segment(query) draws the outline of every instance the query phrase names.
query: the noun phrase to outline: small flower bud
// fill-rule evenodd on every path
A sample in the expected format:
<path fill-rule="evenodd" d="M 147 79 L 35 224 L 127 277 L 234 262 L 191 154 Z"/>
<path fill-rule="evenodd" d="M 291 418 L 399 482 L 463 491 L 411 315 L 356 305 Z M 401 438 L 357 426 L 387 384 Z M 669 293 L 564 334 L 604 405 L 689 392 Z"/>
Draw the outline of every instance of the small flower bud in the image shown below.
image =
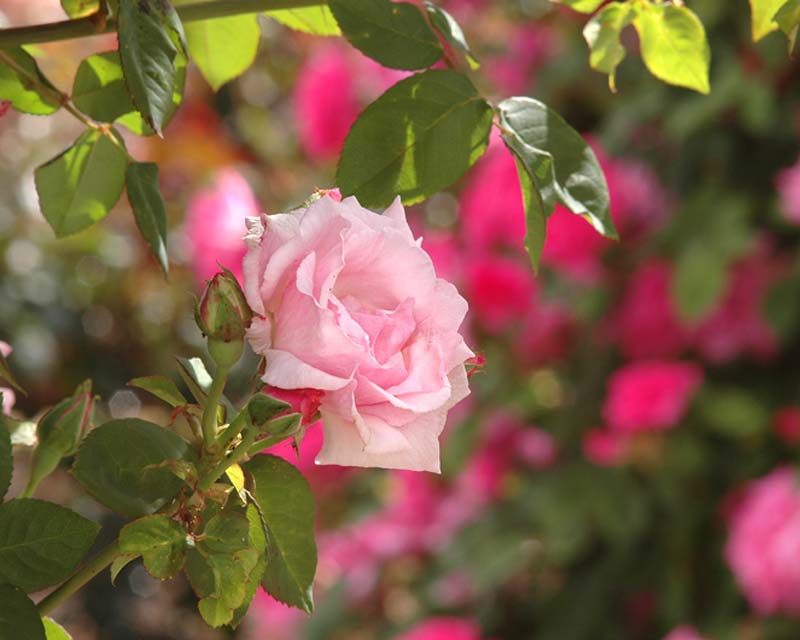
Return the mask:
<path fill-rule="evenodd" d="M 210 353 L 218 365 L 231 366 L 237 361 L 241 355 L 244 336 L 252 318 L 252 312 L 234 275 L 225 268 L 223 272 L 217 273 L 208 283 L 196 308 L 195 314 L 197 325 L 208 340 Z"/>

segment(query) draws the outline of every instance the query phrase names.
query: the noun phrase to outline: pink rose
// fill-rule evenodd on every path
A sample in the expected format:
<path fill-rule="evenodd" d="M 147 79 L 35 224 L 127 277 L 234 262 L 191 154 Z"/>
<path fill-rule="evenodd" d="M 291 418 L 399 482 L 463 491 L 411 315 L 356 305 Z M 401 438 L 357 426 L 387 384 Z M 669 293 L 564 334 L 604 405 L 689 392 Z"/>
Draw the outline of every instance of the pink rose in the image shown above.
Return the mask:
<path fill-rule="evenodd" d="M 557 271 L 562 272 L 576 281 L 587 283 L 595 283 L 604 272 L 600 263 L 600 256 L 612 242 L 603 237 L 583 218 L 572 213 L 561 205 L 557 205 L 547 222 L 546 237 L 541 259 L 542 264 L 550 267 Z"/>
<path fill-rule="evenodd" d="M 317 458 L 317 463 L 439 471 L 439 437 L 449 409 L 469 394 L 464 362 L 473 355 L 458 332 L 468 307 L 453 285 L 436 277 L 431 259 L 413 237 L 398 199 L 381 216 L 361 207 L 353 197 L 338 203 L 325 195 L 305 209 L 250 219 L 244 270 L 244 291 L 255 316 L 248 334 L 253 350 L 266 358 L 263 382 L 282 389 L 315 389 L 323 392 L 320 406 L 325 440 Z"/>
<path fill-rule="evenodd" d="M 479 625 L 471 620 L 441 617 L 442 618 L 431 618 L 417 625 L 409 631 L 399 636 L 396 640 L 480 640 L 482 636 Z"/>
<path fill-rule="evenodd" d="M 606 429 L 596 427 L 586 432 L 582 439 L 582 447 L 585 458 L 597 466 L 606 467 L 619 466 L 625 459 L 628 453 L 630 436 Z"/>
<path fill-rule="evenodd" d="M 795 164 L 780 171 L 775 178 L 775 185 L 780 197 L 780 202 L 782 211 L 787 221 L 796 224 L 800 223 L 800 159 Z"/>
<path fill-rule="evenodd" d="M 663 640 L 704 640 L 704 638 L 699 634 L 695 628 L 687 625 L 682 625 L 672 630 Z"/>
<path fill-rule="evenodd" d="M 260 208 L 247 182 L 239 173 L 232 169 L 223 169 L 214 176 L 211 185 L 195 194 L 189 201 L 185 224 L 186 234 L 190 249 L 192 268 L 199 283 L 210 278 L 219 271 L 218 263 L 232 271 L 241 280 L 241 262 L 245 252 L 245 248 L 242 243 L 242 227 L 245 219 L 259 214 Z"/>
<path fill-rule="evenodd" d="M 750 484 L 729 519 L 729 536 L 725 550 L 725 557 L 735 577 L 751 605 L 758 613 L 767 615 L 781 612 L 800 616 L 800 505 L 800 487 L 797 480 L 797 469 L 784 467 L 775 470 Z"/>
<path fill-rule="evenodd" d="M 694 364 L 664 361 L 642 361 L 626 365 L 614 373 L 609 380 L 607 396 L 603 408 L 604 418 L 611 429 L 624 433 L 671 428 L 681 419 L 687 408 L 692 395 L 703 380 L 702 370 Z"/>
<path fill-rule="evenodd" d="M 0 394 L 2 394 L 2 413 L 8 415 L 15 404 L 15 395 L 12 389 L 4 387 L 0 387 Z M 4 358 L 10 354 L 12 350 L 11 346 L 0 340 L 0 352 Z"/>
<path fill-rule="evenodd" d="M 467 264 L 465 276 L 465 289 L 471 308 L 481 325 L 489 332 L 500 333 L 524 316 L 536 292 L 536 286 L 529 264 L 525 264 L 511 258 L 487 256 L 474 258 Z"/>

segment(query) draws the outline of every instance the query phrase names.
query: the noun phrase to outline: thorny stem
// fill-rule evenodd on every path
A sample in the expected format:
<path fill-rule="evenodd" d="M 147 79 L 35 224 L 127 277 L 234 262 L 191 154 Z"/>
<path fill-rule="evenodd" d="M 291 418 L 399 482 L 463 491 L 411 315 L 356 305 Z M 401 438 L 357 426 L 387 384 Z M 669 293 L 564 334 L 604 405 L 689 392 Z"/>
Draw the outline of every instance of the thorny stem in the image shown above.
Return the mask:
<path fill-rule="evenodd" d="M 218 405 L 222 395 L 226 383 L 229 367 L 218 366 L 210 389 L 209 390 L 202 418 L 202 427 L 204 444 L 206 451 L 211 451 L 215 449 L 217 434 L 217 417 Z"/>
<path fill-rule="evenodd" d="M 202 493 L 208 491 L 215 482 L 227 469 L 240 461 L 249 454 L 249 450 L 253 443 L 257 434 L 256 429 L 250 429 L 244 436 L 240 444 L 236 446 L 229 456 L 224 458 L 204 477 L 200 481 L 197 486 L 197 490 Z"/>
<path fill-rule="evenodd" d="M 32 44 L 36 44 L 94 36 L 116 30 L 116 22 L 113 18 L 107 19 L 101 8 L 100 12 L 81 18 L 45 24 L 4 29 L 0 29 L 0 49 Z M 266 11 L 321 6 L 328 3 L 324 0 L 212 0 L 204 2 L 199 2 L 175 7 L 183 23 L 243 14 L 258 13 Z"/>

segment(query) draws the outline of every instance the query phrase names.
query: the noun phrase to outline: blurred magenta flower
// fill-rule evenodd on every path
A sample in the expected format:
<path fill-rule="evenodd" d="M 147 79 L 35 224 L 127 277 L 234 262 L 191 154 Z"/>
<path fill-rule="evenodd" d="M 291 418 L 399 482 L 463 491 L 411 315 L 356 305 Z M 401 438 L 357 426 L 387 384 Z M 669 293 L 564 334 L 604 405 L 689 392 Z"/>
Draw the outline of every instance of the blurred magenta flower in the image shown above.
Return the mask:
<path fill-rule="evenodd" d="M 795 224 L 800 224 L 800 158 L 794 165 L 780 171 L 775 178 L 775 184 L 780 200 L 781 209 L 786 219 Z"/>
<path fill-rule="evenodd" d="M 653 259 L 641 265 L 633 275 L 618 306 L 612 314 L 610 331 L 618 340 L 623 354 L 629 358 L 665 358 L 678 356 L 690 343 L 690 336 L 688 331 L 681 323 L 672 302 L 670 290 L 670 267 L 664 260 Z"/>
<path fill-rule="evenodd" d="M 2 394 L 2 413 L 8 415 L 14 406 L 16 398 L 14 391 L 12 389 L 5 387 L 0 387 L 0 394 Z M 9 356 L 12 351 L 11 346 L 5 342 L 0 341 L 0 352 L 4 358 Z"/>
<path fill-rule="evenodd" d="M 693 626 L 683 625 L 672 630 L 663 640 L 705 640 Z"/>
<path fill-rule="evenodd" d="M 338 156 L 350 127 L 360 111 L 352 65 L 346 49 L 337 44 L 326 44 L 315 51 L 309 56 L 299 73 L 293 96 L 294 117 L 301 145 L 307 156 L 318 161 L 327 161 Z"/>
<path fill-rule="evenodd" d="M 242 260 L 247 249 L 242 239 L 246 232 L 245 218 L 259 215 L 260 209 L 246 180 L 236 170 L 228 168 L 218 171 L 212 178 L 210 185 L 194 194 L 188 204 L 185 222 L 185 233 L 189 246 L 192 269 L 198 282 L 203 282 L 219 271 L 218 263 L 227 268 L 241 281 L 242 273 Z"/>
<path fill-rule="evenodd" d="M 692 396 L 703 380 L 703 370 L 695 364 L 680 362 L 651 360 L 631 363 L 617 370 L 610 378 L 603 410 L 604 419 L 611 429 L 623 433 L 631 433 L 640 431 L 670 429 L 679 421 L 687 409 Z"/>
<path fill-rule="evenodd" d="M 600 427 L 595 427 L 585 433 L 582 440 L 582 448 L 585 458 L 597 466 L 608 467 L 620 465 L 626 458 L 629 447 L 629 436 Z"/>
<path fill-rule="evenodd" d="M 532 301 L 537 289 L 530 266 L 518 260 L 508 257 L 488 256 L 476 256 L 467 263 L 465 270 L 465 283 L 464 290 L 472 311 L 482 326 L 487 330 L 494 333 L 502 333 L 513 323 L 523 317 Z"/>
<path fill-rule="evenodd" d="M 439 618 L 431 618 L 418 624 L 410 630 L 398 636 L 396 640 L 481 640 L 482 636 L 480 628 L 476 622 L 459 618 L 441 617 Z"/>
<path fill-rule="evenodd" d="M 787 444 L 795 444 L 800 443 L 800 406 L 790 406 L 782 408 L 775 412 L 773 419 L 774 430 L 777 436 Z"/>
<path fill-rule="evenodd" d="M 553 363 L 565 357 L 573 343 L 572 339 L 575 335 L 576 323 L 571 312 L 561 303 L 542 300 L 540 295 L 536 295 L 534 300 L 522 322 L 522 326 L 517 338 L 514 351 L 523 363 L 532 366 Z"/>
<path fill-rule="evenodd" d="M 537 69 L 558 54 L 559 46 L 558 40 L 550 29 L 535 23 L 527 23 L 516 27 L 506 37 L 506 49 L 502 54 L 486 59 L 485 66 L 487 75 L 501 92 L 509 95 L 526 94 L 533 85 Z"/>
<path fill-rule="evenodd" d="M 583 218 L 572 213 L 558 204 L 548 220 L 546 239 L 541 260 L 542 264 L 564 273 L 577 281 L 591 284 L 597 282 L 604 272 L 599 259 L 611 242 L 602 236 Z"/>
<path fill-rule="evenodd" d="M 800 490 L 796 468 L 781 467 L 750 483 L 729 518 L 729 535 L 725 550 L 725 557 L 738 583 L 751 605 L 760 615 L 781 613 L 800 616 L 800 505 Z"/>
<path fill-rule="evenodd" d="M 244 261 L 244 291 L 255 314 L 248 332 L 253 349 L 267 360 L 262 379 L 268 385 L 284 389 L 315 389 L 324 393 L 320 407 L 325 439 L 317 463 L 432 471 L 439 472 L 439 439 L 449 410 L 469 393 L 464 361 L 473 356 L 459 332 L 468 305 L 451 283 L 436 277 L 432 261 L 412 235 L 399 197 L 381 216 L 360 206 L 354 197 L 339 202 L 325 194 L 307 206 L 290 213 L 269 215 L 248 219 L 247 254 Z"/>

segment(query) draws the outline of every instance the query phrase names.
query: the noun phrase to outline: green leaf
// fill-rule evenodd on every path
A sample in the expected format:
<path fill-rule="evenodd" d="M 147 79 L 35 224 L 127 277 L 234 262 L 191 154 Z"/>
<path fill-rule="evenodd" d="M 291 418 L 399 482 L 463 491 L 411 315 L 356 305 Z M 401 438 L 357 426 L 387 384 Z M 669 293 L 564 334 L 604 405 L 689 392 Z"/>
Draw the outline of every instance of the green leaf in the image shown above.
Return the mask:
<path fill-rule="evenodd" d="M 188 404 L 188 400 L 182 394 L 175 383 L 170 379 L 163 376 L 149 376 L 136 378 L 128 382 L 129 386 L 135 387 L 148 392 L 172 406 L 176 408 Z"/>
<path fill-rule="evenodd" d="M 286 412 L 290 412 L 292 408 L 290 404 L 263 393 L 258 393 L 251 398 L 246 407 L 248 414 L 250 424 L 256 428 L 261 429 L 266 426 L 268 422 Z"/>
<path fill-rule="evenodd" d="M 264 14 L 290 28 L 295 30 L 320 36 L 341 36 L 341 31 L 333 15 L 327 6 L 320 6 L 297 9 L 288 9 L 269 11 Z"/>
<path fill-rule="evenodd" d="M 117 137 L 117 144 L 99 130 L 90 130 L 81 135 L 69 149 L 35 170 L 35 183 L 42 211 L 57 237 L 63 237 L 85 229 L 106 216 L 119 199 L 124 185 L 127 156 L 120 139 L 114 130 L 111 135 Z"/>
<path fill-rule="evenodd" d="M 514 156 L 526 218 L 526 231 L 525 246 L 530 258 L 534 271 L 538 271 L 539 264 L 545 241 L 546 233 L 546 222 L 550 212 L 545 210 L 539 191 L 521 156 L 512 145 L 519 147 L 519 141 L 510 135 L 506 141 L 504 135 L 504 141 Z"/>
<path fill-rule="evenodd" d="M 775 20 L 776 14 L 787 2 L 787 0 L 749 0 L 752 16 L 751 29 L 753 42 L 757 42 L 765 36 L 778 28 L 778 25 Z"/>
<path fill-rule="evenodd" d="M 776 14 L 774 18 L 779 27 L 786 36 L 789 42 L 789 50 L 790 55 L 794 49 L 800 24 L 800 0 L 784 0 L 785 3 Z"/>
<path fill-rule="evenodd" d="M 315 511 L 314 498 L 307 481 L 293 465 L 275 456 L 264 454 L 257 457 L 245 465 L 245 471 L 252 475 L 255 482 L 255 501 L 266 522 L 267 566 L 261 584 L 269 594 L 286 604 L 299 608 L 309 613 L 313 610 L 313 582 L 316 569 L 317 555 L 314 533 Z"/>
<path fill-rule="evenodd" d="M 249 524 L 247 518 L 242 514 L 222 512 L 211 518 L 203 531 L 202 541 L 199 543 L 201 551 L 211 554 L 217 554 L 228 555 L 248 547 Z"/>
<path fill-rule="evenodd" d="M 152 514 L 173 499 L 180 490 L 184 483 L 167 468 L 157 466 L 169 460 L 196 461 L 196 455 L 187 442 L 174 433 L 150 422 L 132 418 L 111 421 L 94 430 L 86 439 L 78 452 L 73 468 L 73 474 L 86 490 L 104 505 L 125 516 L 136 517 Z"/>
<path fill-rule="evenodd" d="M 190 58 L 196 63 L 202 74 L 215 91 L 228 82 L 240 75 L 254 63 L 261 35 L 256 14 L 225 17 L 216 19 L 189 22 L 185 26 L 186 37 Z M 185 4 L 188 0 L 182 0 L 179 4 Z"/>
<path fill-rule="evenodd" d="M 491 126 L 492 110 L 467 78 L 450 70 L 431 70 L 404 79 L 392 87 L 364 110 L 352 127 L 346 140 L 338 167 L 337 181 L 344 196 L 355 195 L 365 207 L 386 207 L 399 194 L 405 204 L 413 204 L 447 187 L 464 174 L 485 151 Z"/>
<path fill-rule="evenodd" d="M 260 585 L 266 566 L 266 547 L 265 526 L 257 507 L 252 503 L 247 506 L 246 515 L 249 525 L 249 541 L 250 547 L 258 552 L 257 562 L 247 579 L 245 586 L 245 595 L 243 603 L 234 613 L 234 617 L 229 624 L 234 628 L 242 621 Z"/>
<path fill-rule="evenodd" d="M 185 53 L 185 38 L 179 17 L 167 0 L 139 0 L 120 3 L 118 21 L 119 48 L 125 83 L 135 106 L 149 126 L 160 136 L 172 110 L 174 90 L 177 84 L 176 59 L 179 53 L 178 46 L 182 46 Z"/>
<path fill-rule="evenodd" d="M 470 69 L 474 70 L 478 69 L 480 65 L 472 52 L 461 27 L 452 15 L 432 2 L 426 0 L 424 5 L 429 15 L 432 25 L 436 30 L 447 42 L 452 47 L 461 52 Z"/>
<path fill-rule="evenodd" d="M 133 162 L 128 167 L 126 174 L 126 185 L 129 198 L 137 225 L 142 235 L 149 244 L 165 275 L 168 274 L 167 239 L 167 223 L 165 206 L 159 191 L 158 179 L 159 169 L 155 163 L 145 163 Z"/>
<path fill-rule="evenodd" d="M 12 373 L 5 356 L 0 351 L 0 379 L 4 380 L 16 390 L 24 394 L 25 392 Z"/>
<path fill-rule="evenodd" d="M 198 402 L 203 403 L 207 397 L 207 393 L 210 388 L 213 381 L 204 364 L 200 358 L 196 357 L 188 359 L 180 357 L 176 357 L 179 367 L 179 373 L 195 398 Z"/>
<path fill-rule="evenodd" d="M 627 54 L 619 39 L 623 29 L 630 24 L 634 16 L 634 12 L 630 4 L 623 2 L 612 2 L 607 5 L 588 22 L 583 31 L 583 35 L 590 49 L 590 66 L 594 69 L 607 74 L 609 78 L 609 86 L 612 92 L 616 92 L 615 77 L 616 68 Z"/>
<path fill-rule="evenodd" d="M 683 320 L 690 323 L 699 321 L 715 308 L 722 295 L 725 293 L 728 281 L 727 276 L 728 261 L 712 246 L 698 243 L 691 245 L 679 255 L 671 284 L 673 298 L 680 316 Z"/>
<path fill-rule="evenodd" d="M 0 501 L 4 498 L 11 482 L 13 470 L 13 457 L 11 440 L 11 436 L 9 431 L 5 424 L 0 421 Z M 2 393 L 0 393 L 0 400 L 2 400 Z"/>
<path fill-rule="evenodd" d="M 558 201 L 574 213 L 582 216 L 600 233 L 610 238 L 617 237 L 609 211 L 609 197 L 606 181 L 595 154 L 579 133 L 572 128 L 556 113 L 539 101 L 525 97 L 515 97 L 502 101 L 499 106 L 500 121 L 505 130 L 503 134 L 504 141 L 514 152 L 537 188 L 543 203 L 545 216 L 549 216 Z"/>
<path fill-rule="evenodd" d="M 42 621 L 44 625 L 46 640 L 72 640 L 72 638 L 63 627 L 50 618 L 43 618 Z"/>
<path fill-rule="evenodd" d="M 768 409 L 756 396 L 741 388 L 733 387 L 713 387 L 702 390 L 697 400 L 699 410 L 705 421 L 707 427 L 713 431 L 735 439 L 743 439 L 753 437 L 767 430 L 770 420 L 770 415 Z"/>
<path fill-rule="evenodd" d="M 346 39 L 355 47 L 369 57 L 389 68 L 411 70 L 428 68 L 439 60 L 443 53 L 441 46 L 422 13 L 417 7 L 409 3 L 386 0 L 330 0 L 328 4 Z"/>
<path fill-rule="evenodd" d="M 198 604 L 199 611 L 205 622 L 212 627 L 217 628 L 231 622 L 235 612 L 223 602 L 222 599 L 215 597 L 208 597 L 200 600 Z"/>
<path fill-rule="evenodd" d="M 22 498 L 0 504 L 0 581 L 17 586 L 27 592 L 34 592 L 58 583 L 67 578 L 78 563 L 87 553 L 100 529 L 98 525 L 70 510 L 56 504 L 42 500 Z"/>
<path fill-rule="evenodd" d="M 100 122 L 119 122 L 138 135 L 152 135 L 153 131 L 144 121 L 141 115 L 136 109 L 129 95 L 124 80 L 120 57 L 118 51 L 111 51 L 90 56 L 82 61 L 78 69 L 73 87 L 73 102 L 85 114 Z M 186 57 L 180 54 L 176 59 L 176 83 L 172 97 L 172 107 L 165 120 L 166 125 L 181 104 L 186 72 Z"/>
<path fill-rule="evenodd" d="M 578 12 L 588 14 L 593 13 L 599 6 L 603 4 L 604 0 L 553 0 L 561 4 L 565 5 Z"/>
<path fill-rule="evenodd" d="M 642 57 L 646 66 L 653 75 L 667 83 L 692 89 L 704 94 L 709 94 L 709 68 L 711 55 L 703 24 L 693 12 L 684 6 L 658 5 L 647 2 L 635 4 L 636 15 L 633 22 L 640 39 Z"/>
<path fill-rule="evenodd" d="M 38 443 L 32 455 L 31 468 L 28 489 L 31 493 L 41 480 L 55 470 L 62 459 L 75 453 L 84 434 L 91 422 L 94 404 L 91 392 L 91 380 L 81 386 L 74 395 L 63 400 L 44 414 L 40 419 L 37 428 Z"/>
<path fill-rule="evenodd" d="M 73 19 L 87 16 L 99 11 L 100 7 L 99 0 L 61 0 L 61 5 L 66 14 Z"/>
<path fill-rule="evenodd" d="M 190 541 L 185 530 L 174 520 L 164 515 L 152 515 L 137 520 L 125 526 L 119 533 L 119 550 L 125 554 L 141 555 L 147 572 L 152 576 L 161 580 L 175 577 L 184 566 Z"/>
<path fill-rule="evenodd" d="M 112 585 L 114 584 L 117 577 L 124 567 L 134 560 L 139 557 L 138 554 L 121 554 L 114 559 L 110 567 L 110 576 Z"/>
<path fill-rule="evenodd" d="M 45 636 L 45 628 L 34 603 L 21 590 L 9 585 L 0 585 L 0 640 L 50 640 L 49 636 Z"/>
<path fill-rule="evenodd" d="M 10 101 L 16 110 L 37 115 L 49 115 L 60 108 L 60 97 L 59 93 L 41 72 L 34 58 L 20 47 L 0 50 L 0 99 Z M 6 56 L 11 59 L 11 64 L 1 57 Z"/>

